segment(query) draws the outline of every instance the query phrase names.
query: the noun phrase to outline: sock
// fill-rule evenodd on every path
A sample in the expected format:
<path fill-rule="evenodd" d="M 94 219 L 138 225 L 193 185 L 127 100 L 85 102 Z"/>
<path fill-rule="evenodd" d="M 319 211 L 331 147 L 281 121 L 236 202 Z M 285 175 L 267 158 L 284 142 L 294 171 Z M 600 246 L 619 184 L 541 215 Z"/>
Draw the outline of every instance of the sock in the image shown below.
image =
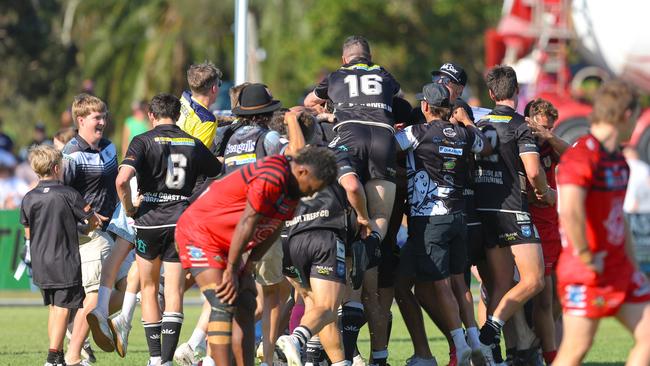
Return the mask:
<path fill-rule="evenodd" d="M 352 362 L 356 348 L 358 335 L 361 328 L 365 324 L 366 320 L 362 304 L 357 302 L 348 302 L 343 305 L 339 311 L 339 317 L 340 317 L 342 337 L 345 359 Z"/>
<path fill-rule="evenodd" d="M 133 317 L 134 312 L 137 301 L 137 294 L 128 292 L 125 292 L 123 300 L 122 309 L 120 315 L 128 324 L 131 324 Z"/>
<path fill-rule="evenodd" d="M 60 364 L 63 365 L 65 364 L 65 355 L 62 349 L 57 352 L 56 359 L 56 364 Z"/>
<path fill-rule="evenodd" d="M 215 362 L 214 361 L 210 356 L 207 356 L 202 359 L 202 365 L 205 366 L 216 366 Z"/>
<path fill-rule="evenodd" d="M 548 365 L 552 364 L 552 363 L 556 357 L 557 353 L 557 350 L 552 350 L 554 351 L 543 352 L 543 357 L 545 361 Z"/>
<path fill-rule="evenodd" d="M 467 342 L 470 346 L 472 349 L 476 349 L 480 346 L 479 333 L 477 327 L 471 327 L 466 329 L 467 337 Z"/>
<path fill-rule="evenodd" d="M 143 321 L 143 325 L 147 342 L 150 358 L 157 357 L 159 362 L 161 354 L 161 332 L 162 322 L 160 321 L 152 323 L 147 323 Z"/>
<path fill-rule="evenodd" d="M 183 314 L 176 312 L 164 312 L 162 317 L 161 336 L 161 342 L 162 346 L 161 353 L 162 364 L 173 360 L 173 356 L 179 341 L 183 319 Z"/>
<path fill-rule="evenodd" d="M 195 328 L 189 340 L 188 339 L 188 343 L 193 350 L 196 350 L 197 347 L 204 344 L 206 340 L 207 335 L 203 329 L 197 328 Z"/>
<path fill-rule="evenodd" d="M 306 327 L 302 325 L 300 325 L 293 330 L 292 336 L 296 338 L 298 341 L 301 349 L 305 348 L 305 347 L 307 343 L 312 337 L 312 332 Z"/>
<path fill-rule="evenodd" d="M 301 319 L 304 314 L 305 310 L 305 305 L 303 304 L 295 304 L 292 310 L 290 318 L 289 331 L 293 332 L 295 328 L 299 326 L 300 324 Z"/>
<path fill-rule="evenodd" d="M 161 357 L 157 356 L 150 356 L 150 364 L 153 365 L 159 365 L 161 362 Z"/>
<path fill-rule="evenodd" d="M 387 362 L 388 355 L 388 351 L 389 350 L 385 349 L 384 350 L 376 351 L 372 351 L 371 355 L 372 357 L 372 364 L 380 366 L 386 366 Z"/>
<path fill-rule="evenodd" d="M 499 336 L 502 328 L 505 323 L 496 317 L 488 316 L 488 318 L 482 328 L 481 327 L 479 338 L 481 343 L 488 345 L 494 344 L 499 342 L 495 342 L 495 338 Z"/>
<path fill-rule="evenodd" d="M 107 318 L 108 318 L 109 314 L 108 315 L 109 310 L 108 310 L 111 293 L 112 289 L 104 286 L 100 286 L 98 291 L 98 295 L 97 304 L 96 308 L 100 314 Z"/>
<path fill-rule="evenodd" d="M 58 350 L 54 349 L 48 349 L 48 353 L 46 362 L 48 363 L 55 364 L 57 363 L 58 354 Z"/>
<path fill-rule="evenodd" d="M 452 331 L 451 329 L 450 334 L 453 340 L 454 345 L 456 349 L 461 349 L 468 348 L 467 342 L 466 342 L 464 333 L 463 328 L 458 328 L 453 330 Z"/>
<path fill-rule="evenodd" d="M 344 361 L 335 362 L 337 363 L 332 363 L 331 366 L 350 366 L 351 364 L 351 362 L 347 360 L 342 360 Z"/>
<path fill-rule="evenodd" d="M 324 351 L 322 345 L 318 336 L 313 336 L 307 343 L 305 355 L 305 366 L 310 366 L 319 365 L 324 359 Z"/>

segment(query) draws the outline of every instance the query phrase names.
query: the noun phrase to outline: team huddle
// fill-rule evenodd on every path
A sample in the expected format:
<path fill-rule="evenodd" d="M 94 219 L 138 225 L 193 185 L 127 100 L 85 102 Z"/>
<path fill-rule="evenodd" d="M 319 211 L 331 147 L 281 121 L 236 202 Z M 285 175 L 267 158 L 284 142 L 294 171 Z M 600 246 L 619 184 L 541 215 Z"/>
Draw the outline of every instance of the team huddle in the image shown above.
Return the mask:
<path fill-rule="evenodd" d="M 500 65 L 489 70 L 485 80 L 494 108 L 489 112 L 471 107 L 460 98 L 468 78 L 461 65 L 446 63 L 432 73 L 432 81 L 423 86 L 415 109 L 403 98 L 399 83 L 386 69 L 373 62 L 368 41 L 354 35 L 343 42 L 341 67 L 324 78 L 305 98 L 303 105 L 285 109 L 264 84 L 246 83 L 230 88 L 233 120 L 223 127 L 208 107 L 215 102 L 221 83 L 221 72 L 209 62 L 190 66 L 187 75 L 189 89 L 179 98 L 163 92 L 149 102 L 148 117 L 154 128 L 132 138 L 119 165 L 115 145 L 102 136 L 107 122 L 107 105 L 95 96 L 80 94 L 71 105 L 77 132 L 60 151 L 47 145 L 31 149 L 29 161 L 40 179 L 37 187 L 25 196 L 21 211 L 35 282 L 49 308 L 49 351 L 45 365 L 89 365 L 95 358 L 87 339 L 90 333 L 97 347 L 125 358 L 138 294 L 151 365 L 254 365 L 256 354 L 263 365 L 387 365 L 392 318 L 391 307 L 395 299 L 414 347 L 408 366 L 438 365 L 428 343 L 422 308 L 445 336 L 449 345 L 449 365 L 579 365 L 590 348 L 601 317 L 614 316 L 634 335 L 635 343 L 628 360 L 629 365 L 650 365 L 650 284 L 636 262 L 622 209 L 629 173 L 619 142 L 629 132 L 637 98 L 630 86 L 616 80 L 603 84 L 595 97 L 590 133 L 570 145 L 551 132 L 559 113 L 550 102 L 539 98 L 527 103 L 524 115 L 517 113 L 519 87 L 514 69 Z M 196 284 L 204 298 L 202 313 L 189 340 L 179 346 L 184 292 Z M 366 361 L 357 348 L 358 330 L 368 323 L 371 351 Z M 470 289 L 472 275 L 481 283 L 478 313 Z M 405 217 L 409 238 L 398 246 L 397 235 Z M 262 319 L 262 341 L 255 347 L 255 322 Z M 66 329 L 70 342 L 64 355 Z"/>

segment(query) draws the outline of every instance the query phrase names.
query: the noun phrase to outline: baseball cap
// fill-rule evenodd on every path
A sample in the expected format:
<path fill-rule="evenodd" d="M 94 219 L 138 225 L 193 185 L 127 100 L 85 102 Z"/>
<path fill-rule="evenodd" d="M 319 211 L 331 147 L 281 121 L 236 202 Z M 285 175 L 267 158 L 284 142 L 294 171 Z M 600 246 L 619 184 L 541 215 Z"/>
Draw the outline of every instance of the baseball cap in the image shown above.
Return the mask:
<path fill-rule="evenodd" d="M 424 85 L 421 93 L 416 94 L 416 99 L 420 101 L 426 101 L 430 105 L 440 107 L 450 107 L 449 92 L 445 86 L 437 84 L 429 83 Z"/>
<path fill-rule="evenodd" d="M 462 67 L 457 64 L 451 63 L 445 63 L 438 70 L 434 70 L 431 72 L 432 76 L 446 76 L 456 83 L 465 86 L 467 82 L 467 75 L 465 71 Z"/>

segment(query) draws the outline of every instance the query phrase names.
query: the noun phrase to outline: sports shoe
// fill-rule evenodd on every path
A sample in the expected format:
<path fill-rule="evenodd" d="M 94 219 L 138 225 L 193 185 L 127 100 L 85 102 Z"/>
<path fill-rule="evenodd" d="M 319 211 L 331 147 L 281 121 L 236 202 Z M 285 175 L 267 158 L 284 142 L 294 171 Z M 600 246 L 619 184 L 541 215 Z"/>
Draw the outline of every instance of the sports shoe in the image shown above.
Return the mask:
<path fill-rule="evenodd" d="M 260 339 L 260 341 L 257 347 L 256 348 L 256 358 L 261 362 L 259 363 L 263 363 L 264 358 L 263 347 L 263 343 Z"/>
<path fill-rule="evenodd" d="M 405 366 L 438 366 L 436 359 L 434 357 L 430 359 L 425 359 L 414 355 L 412 356 L 406 360 L 406 362 Z"/>
<path fill-rule="evenodd" d="M 486 345 L 481 342 L 480 345 L 480 350 L 483 356 L 484 365 L 487 366 L 496 366 L 496 364 L 493 355 L 493 345 Z"/>
<path fill-rule="evenodd" d="M 174 354 L 174 361 L 180 365 L 185 366 L 191 366 L 199 363 L 206 354 L 206 351 L 204 347 L 198 346 L 194 350 L 188 343 L 184 343 L 178 346 Z"/>
<path fill-rule="evenodd" d="M 357 354 L 357 355 L 353 357 L 353 360 L 351 366 L 367 366 L 366 360 L 359 354 Z"/>
<path fill-rule="evenodd" d="M 153 363 L 149 358 L 147 365 L 148 366 L 161 366 L 160 362 Z"/>
<path fill-rule="evenodd" d="M 115 349 L 115 345 L 113 342 L 113 337 L 110 328 L 108 324 L 108 319 L 99 313 L 98 309 L 94 309 L 86 316 L 94 342 L 99 346 L 99 348 L 106 352 L 113 352 Z"/>
<path fill-rule="evenodd" d="M 360 288 L 362 284 L 363 280 L 363 276 L 367 267 L 369 263 L 369 260 L 364 241 L 359 240 L 352 243 L 351 247 L 352 253 L 352 259 L 351 280 L 353 287 L 355 290 Z"/>
<path fill-rule="evenodd" d="M 109 320 L 109 326 L 112 334 L 113 340 L 115 346 L 115 350 L 120 357 L 124 358 L 126 354 L 127 350 L 128 342 L 128 337 L 132 326 L 121 317 L 117 316 Z"/>
<path fill-rule="evenodd" d="M 457 361 L 457 365 L 462 366 L 470 366 L 470 361 L 472 353 L 472 349 L 468 346 L 467 347 L 457 348 L 455 349 L 454 354 Z"/>
<path fill-rule="evenodd" d="M 77 363 L 72 364 L 68 363 L 66 365 L 65 363 L 62 365 L 73 366 L 93 366 L 88 360 L 84 359 L 85 360 L 81 360 Z"/>
<path fill-rule="evenodd" d="M 529 349 L 523 350 L 518 350 L 514 359 L 513 365 L 518 366 L 544 366 L 545 364 L 542 357 L 538 347 L 534 347 Z"/>
<path fill-rule="evenodd" d="M 89 363 L 93 363 L 97 362 L 96 355 L 95 357 L 94 351 L 91 347 L 91 346 L 90 342 L 86 339 L 81 350 L 81 355 L 84 359 L 88 360 Z"/>
<path fill-rule="evenodd" d="M 286 358 L 288 366 L 303 366 L 301 358 L 301 348 L 298 342 L 294 337 L 287 335 L 283 335 L 278 338 L 276 342 L 276 346 L 280 349 Z"/>

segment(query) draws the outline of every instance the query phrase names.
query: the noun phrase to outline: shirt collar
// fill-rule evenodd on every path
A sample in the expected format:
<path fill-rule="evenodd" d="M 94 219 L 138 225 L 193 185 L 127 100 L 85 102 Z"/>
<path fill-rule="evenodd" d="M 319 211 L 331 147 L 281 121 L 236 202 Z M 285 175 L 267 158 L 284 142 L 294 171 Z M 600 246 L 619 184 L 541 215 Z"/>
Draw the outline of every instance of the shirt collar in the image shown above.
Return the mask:
<path fill-rule="evenodd" d="M 202 105 L 202 104 L 192 97 L 191 91 L 183 91 L 182 98 L 186 100 L 190 107 L 196 114 L 203 123 L 208 121 L 212 122 L 216 122 L 216 118 L 213 113 L 208 110 L 207 107 Z"/>

